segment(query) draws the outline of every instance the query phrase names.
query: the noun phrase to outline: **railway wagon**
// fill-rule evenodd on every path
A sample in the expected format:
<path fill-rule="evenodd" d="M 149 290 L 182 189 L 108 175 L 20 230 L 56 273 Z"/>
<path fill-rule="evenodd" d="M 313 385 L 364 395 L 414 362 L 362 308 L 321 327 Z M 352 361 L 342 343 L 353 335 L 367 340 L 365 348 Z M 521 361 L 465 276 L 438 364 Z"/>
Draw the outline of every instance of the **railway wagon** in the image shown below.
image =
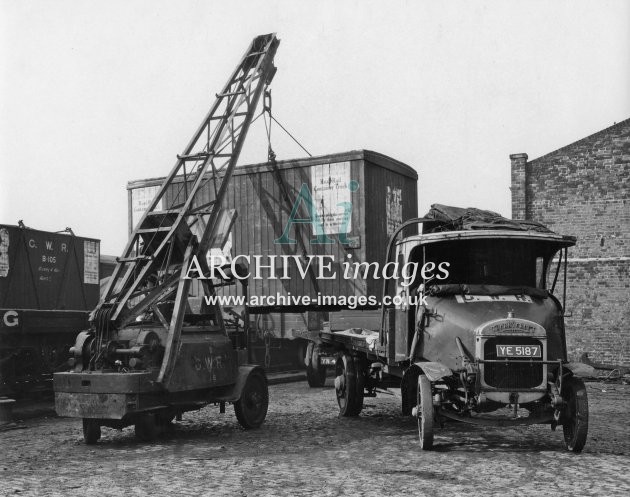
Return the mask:
<path fill-rule="evenodd" d="M 388 238 L 404 220 L 417 216 L 417 172 L 409 166 L 388 156 L 367 149 L 321 156 L 248 165 L 236 168 L 230 184 L 225 208 L 236 210 L 237 215 L 221 255 L 228 260 L 249 255 L 248 292 L 250 296 L 273 297 L 274 301 L 250 301 L 251 328 L 258 339 L 251 347 L 255 354 L 265 354 L 261 362 L 270 365 L 294 361 L 303 364 L 306 340 L 311 334 L 322 329 L 322 323 L 330 319 L 329 312 L 347 309 L 348 305 L 332 305 L 321 297 L 330 296 L 361 297 L 380 296 L 382 280 L 373 272 L 353 269 L 359 264 L 384 261 Z M 155 195 L 164 178 L 152 178 L 128 182 L 129 229 L 131 233 L 143 211 Z M 180 204 L 188 185 L 179 177 L 163 200 L 162 210 Z M 335 274 L 334 278 L 321 279 L 318 256 L 324 256 L 329 269 L 325 276 Z M 301 274 L 293 257 L 306 261 L 313 256 L 313 263 Z M 243 285 L 227 286 L 219 292 L 239 296 Z M 373 302 L 361 304 L 353 300 L 350 304 L 355 309 L 374 309 L 379 306 Z M 201 203 L 213 201 L 214 193 L 208 184 L 204 189 Z M 264 267 L 256 278 L 256 263 L 267 265 L 275 264 L 275 273 Z M 200 305 L 200 291 L 193 286 L 192 306 Z M 354 264 L 348 278 L 341 266 L 345 262 Z M 291 297 L 310 297 L 311 303 L 289 301 Z M 242 313 L 242 307 L 235 305 L 234 312 Z M 414 226 L 405 234 L 414 234 Z M 290 267 L 284 274 L 285 262 Z"/>
<path fill-rule="evenodd" d="M 51 374 L 66 365 L 69 347 L 73 344 L 77 331 L 86 328 L 89 311 L 98 303 L 99 291 L 99 262 L 100 240 L 76 236 L 70 231 L 56 233 L 32 229 L 24 226 L 0 225 L 0 395 L 19 396 L 51 388 Z"/>

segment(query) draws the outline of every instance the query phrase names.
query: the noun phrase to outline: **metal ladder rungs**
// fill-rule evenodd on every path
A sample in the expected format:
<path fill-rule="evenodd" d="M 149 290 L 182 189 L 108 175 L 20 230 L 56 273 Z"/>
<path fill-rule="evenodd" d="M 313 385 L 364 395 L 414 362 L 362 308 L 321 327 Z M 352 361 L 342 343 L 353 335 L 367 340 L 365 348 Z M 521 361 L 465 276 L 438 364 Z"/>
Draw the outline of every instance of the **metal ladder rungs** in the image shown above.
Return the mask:
<path fill-rule="evenodd" d="M 219 94 L 217 92 L 216 97 L 217 98 L 224 98 L 224 97 L 240 95 L 245 94 L 245 91 L 241 90 L 240 91 L 234 92 L 230 92 Z"/>
<path fill-rule="evenodd" d="M 165 227 L 146 228 L 138 229 L 137 232 L 138 234 L 151 233 L 163 232 L 167 232 L 171 230 L 172 228 L 171 226 L 167 226 Z"/>
<path fill-rule="evenodd" d="M 212 206 L 216 203 L 216 200 L 213 200 L 193 208 L 189 211 L 188 210 L 187 215 L 193 214 L 206 213 L 210 213 L 208 212 L 202 212 L 206 209 Z"/>
<path fill-rule="evenodd" d="M 168 214 L 179 214 L 180 210 L 176 209 L 168 209 L 170 210 L 166 210 L 152 211 L 147 213 L 147 216 L 162 216 Z"/>
<path fill-rule="evenodd" d="M 208 119 L 210 120 L 218 120 L 227 119 L 231 116 L 227 115 L 223 115 L 219 116 L 213 116 Z M 247 112 L 238 112 L 234 114 L 233 113 L 233 117 L 243 117 L 247 116 Z"/>
<path fill-rule="evenodd" d="M 187 161 L 198 161 L 208 159 L 206 158 L 210 156 L 210 154 L 206 152 L 200 152 L 202 153 L 187 155 L 177 155 L 178 160 Z"/>
<path fill-rule="evenodd" d="M 219 154 L 205 153 L 198 153 L 200 154 L 188 155 L 177 155 L 178 160 L 187 161 L 198 161 L 205 160 L 209 157 L 218 158 L 224 158 L 231 157 L 233 154 L 225 154 L 217 153 Z"/>
<path fill-rule="evenodd" d="M 122 257 L 118 257 L 116 258 L 117 262 L 122 262 L 124 263 L 129 262 L 148 261 L 153 260 L 153 256 L 135 256 L 133 257 L 127 257 L 129 258 Z"/>

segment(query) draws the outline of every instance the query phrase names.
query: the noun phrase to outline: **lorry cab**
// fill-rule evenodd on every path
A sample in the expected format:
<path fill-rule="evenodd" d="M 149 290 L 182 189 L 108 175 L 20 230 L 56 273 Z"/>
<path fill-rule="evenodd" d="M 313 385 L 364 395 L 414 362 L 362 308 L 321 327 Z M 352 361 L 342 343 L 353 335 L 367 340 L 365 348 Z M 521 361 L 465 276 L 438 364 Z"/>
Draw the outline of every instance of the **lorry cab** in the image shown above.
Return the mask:
<path fill-rule="evenodd" d="M 535 222 L 509 220 L 489 211 L 434 205 L 426 217 L 405 222 L 390 238 L 386 263 L 393 265 L 395 277 L 384 282 L 380 329 L 371 331 L 354 329 L 323 333 L 319 350 L 334 350 L 337 354 L 335 386 L 341 415 L 358 415 L 364 395 L 374 395 L 378 387 L 400 385 L 403 414 L 413 414 L 417 419 L 422 449 L 432 448 L 434 423 L 442 424 L 448 419 L 477 424 L 549 424 L 553 430 L 562 424 L 566 448 L 579 453 L 585 444 L 588 425 L 588 403 L 583 382 L 572 373 L 567 357 L 564 316 L 568 248 L 576 244 L 576 238 L 557 234 Z M 423 233 L 396 237 L 420 224 Z"/>
<path fill-rule="evenodd" d="M 479 383 L 488 400 L 507 404 L 518 395 L 519 403 L 535 401 L 546 395 L 548 374 L 557 375 L 559 362 L 567 359 L 562 303 L 554 294 L 561 265 L 555 256 L 576 242 L 573 238 L 554 234 L 500 230 L 478 230 L 432 233 L 404 238 L 397 246 L 398 259 L 428 269 L 442 267 L 444 271 L 425 271 L 424 278 L 420 270 L 413 282 L 397 279 L 396 319 L 407 323 L 405 332 L 396 337 L 396 357 L 402 359 L 403 353 L 411 362 L 424 361 L 438 362 L 453 371 L 461 369 L 469 356 L 482 361 L 500 360 L 496 363 L 479 362 Z M 417 295 L 416 305 L 408 305 L 404 295 Z"/>

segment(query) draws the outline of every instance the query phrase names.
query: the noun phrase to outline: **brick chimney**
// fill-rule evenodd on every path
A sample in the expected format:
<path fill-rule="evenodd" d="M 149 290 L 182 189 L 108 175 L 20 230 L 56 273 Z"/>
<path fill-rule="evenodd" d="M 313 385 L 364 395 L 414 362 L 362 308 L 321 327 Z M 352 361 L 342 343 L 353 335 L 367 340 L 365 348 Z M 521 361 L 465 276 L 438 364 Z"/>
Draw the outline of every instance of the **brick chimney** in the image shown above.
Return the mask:
<path fill-rule="evenodd" d="M 526 188 L 526 168 L 528 157 L 527 153 L 510 154 L 511 166 L 511 197 L 512 219 L 527 219 Z"/>

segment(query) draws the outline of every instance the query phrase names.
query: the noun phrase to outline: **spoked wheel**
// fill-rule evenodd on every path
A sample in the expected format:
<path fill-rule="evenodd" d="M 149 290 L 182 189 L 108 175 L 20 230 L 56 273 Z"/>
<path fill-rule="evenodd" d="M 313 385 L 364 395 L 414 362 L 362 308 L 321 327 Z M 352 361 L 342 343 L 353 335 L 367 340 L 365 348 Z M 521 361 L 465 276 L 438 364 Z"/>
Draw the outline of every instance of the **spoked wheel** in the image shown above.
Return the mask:
<path fill-rule="evenodd" d="M 562 396 L 566 403 L 562 417 L 563 423 L 563 430 L 565 446 L 567 449 L 577 453 L 581 452 L 586 442 L 588 430 L 588 402 L 586 388 L 582 380 L 573 376 L 564 380 L 562 387 Z"/>
<path fill-rule="evenodd" d="M 313 342 L 309 342 L 306 351 L 306 357 L 310 357 L 310 361 L 308 361 L 307 370 L 307 381 L 310 387 L 320 387 L 324 386 L 326 379 L 326 366 L 321 364 L 319 354 L 319 345 L 314 344 Z"/>
<path fill-rule="evenodd" d="M 356 416 L 361 412 L 363 401 L 363 391 L 359 397 L 357 383 L 357 377 L 355 363 L 352 357 L 348 354 L 344 354 L 337 359 L 336 368 L 335 387 L 336 395 L 340 411 L 340 415 L 344 417 Z"/>
<path fill-rule="evenodd" d="M 356 376 L 356 386 L 355 411 L 356 415 L 359 415 L 363 408 L 364 396 L 364 391 L 366 382 L 367 370 L 366 360 L 362 357 L 354 358 L 354 364 Z"/>
<path fill-rule="evenodd" d="M 306 355 L 308 346 L 306 342 L 307 341 L 299 340 L 297 345 L 295 361 L 297 366 L 302 369 L 306 369 Z"/>
<path fill-rule="evenodd" d="M 138 439 L 145 442 L 150 442 L 154 440 L 158 436 L 159 432 L 159 428 L 158 421 L 156 415 L 151 413 L 142 415 L 135 423 L 135 434 Z"/>
<path fill-rule="evenodd" d="M 83 418 L 83 434 L 84 440 L 86 444 L 91 445 L 96 444 L 101 437 L 101 428 L 99 422 L 95 419 Z"/>
<path fill-rule="evenodd" d="M 413 409 L 417 401 L 417 387 L 419 372 L 416 368 L 407 371 L 404 375 L 401 382 L 401 410 L 403 416 L 411 416 L 413 413 Z"/>
<path fill-rule="evenodd" d="M 236 417 L 240 425 L 246 429 L 258 428 L 264 421 L 266 417 L 268 406 L 268 385 L 265 377 L 260 371 L 254 371 L 249 375 L 247 379 L 239 400 L 234 404 Z"/>
<path fill-rule="evenodd" d="M 433 445 L 434 413 L 431 383 L 425 375 L 421 374 L 418 378 L 417 397 L 416 413 L 418 428 L 420 446 L 422 450 L 430 450 Z"/>

